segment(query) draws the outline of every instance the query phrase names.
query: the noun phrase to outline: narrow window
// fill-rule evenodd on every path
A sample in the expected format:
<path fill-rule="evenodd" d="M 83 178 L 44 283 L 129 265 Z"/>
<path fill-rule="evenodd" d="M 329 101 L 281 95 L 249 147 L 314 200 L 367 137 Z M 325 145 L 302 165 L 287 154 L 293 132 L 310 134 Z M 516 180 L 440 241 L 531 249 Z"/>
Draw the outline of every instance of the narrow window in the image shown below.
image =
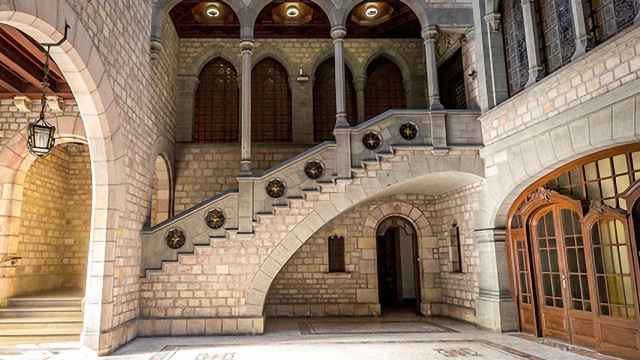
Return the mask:
<path fill-rule="evenodd" d="M 328 241 L 329 263 L 329 272 L 345 272 L 345 249 L 344 238 L 345 237 L 341 236 L 334 235 L 329 237 Z"/>
<path fill-rule="evenodd" d="M 450 254 L 451 272 L 462 272 L 462 252 L 460 240 L 460 234 L 459 227 L 455 222 L 450 229 Z"/>

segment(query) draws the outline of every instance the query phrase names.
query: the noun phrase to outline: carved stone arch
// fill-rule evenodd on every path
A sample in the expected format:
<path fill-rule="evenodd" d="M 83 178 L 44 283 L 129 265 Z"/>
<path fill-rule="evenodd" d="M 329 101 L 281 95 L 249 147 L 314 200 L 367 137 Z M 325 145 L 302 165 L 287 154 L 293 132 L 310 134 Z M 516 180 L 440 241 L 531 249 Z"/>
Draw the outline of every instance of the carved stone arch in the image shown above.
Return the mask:
<path fill-rule="evenodd" d="M 170 219 L 174 214 L 174 208 L 173 204 L 174 198 L 174 188 L 175 184 L 174 171 L 175 162 L 173 146 L 170 140 L 166 136 L 161 136 L 154 142 L 153 149 L 147 162 L 151 168 L 149 172 L 152 178 L 152 192 L 150 195 L 150 199 L 149 212 L 153 206 L 153 196 L 155 178 L 158 174 L 158 170 L 162 170 L 165 179 L 157 179 L 166 184 L 166 190 L 168 190 L 168 197 L 164 196 L 162 200 L 166 200 L 167 211 L 167 215 Z M 162 169 L 158 169 L 159 165 L 163 165 Z M 152 221 L 149 225 L 153 225 Z M 160 164 L 158 160 L 162 161 Z"/>
<path fill-rule="evenodd" d="M 238 56 L 234 57 L 230 56 L 230 54 L 217 48 L 206 48 L 197 55 L 195 59 L 191 62 L 187 68 L 187 75 L 190 75 L 198 77 L 206 65 L 215 59 L 219 58 L 231 64 L 239 77 L 241 74 L 241 65 L 240 60 Z"/>
<path fill-rule="evenodd" d="M 316 56 L 308 72 L 311 77 L 312 82 L 314 80 L 314 76 L 319 66 L 325 61 L 330 58 L 334 57 L 334 53 L 335 51 L 333 45 L 328 45 Z M 343 51 L 343 56 L 345 65 L 351 72 L 354 78 L 360 75 L 360 70 L 357 66 L 358 62 L 350 50 L 345 48 Z"/>
<path fill-rule="evenodd" d="M 379 48 L 371 54 L 363 64 L 362 71 L 365 78 L 369 67 L 374 61 L 381 57 L 383 57 L 391 61 L 400 69 L 403 79 L 402 79 L 405 91 L 405 95 L 408 103 L 414 90 L 412 84 L 412 69 L 407 60 L 399 53 L 393 49 L 387 48 Z"/>
<path fill-rule="evenodd" d="M 427 28 L 429 24 L 426 9 L 426 2 L 418 0 L 399 0 L 404 4 L 412 10 L 415 14 L 418 19 L 423 30 Z M 342 5 L 337 16 L 338 21 L 337 25 L 346 27 L 348 17 L 353 9 L 358 5 L 364 1 L 362 0 L 346 0 Z"/>
<path fill-rule="evenodd" d="M 40 43 L 54 43 L 63 38 L 65 23 L 73 25 L 63 46 L 51 49 L 52 60 L 58 65 L 74 94 L 81 94 L 76 99 L 90 151 L 93 195 L 96 200 L 92 202 L 92 212 L 88 274 L 84 311 L 84 317 L 81 344 L 97 352 L 107 353 L 126 341 L 126 337 L 116 335 L 113 329 L 121 325 L 119 334 L 135 331 L 132 324 L 122 324 L 113 312 L 114 302 L 111 298 L 115 284 L 113 272 L 105 272 L 104 268 L 115 261 L 115 254 L 109 250 L 121 236 L 116 233 L 125 212 L 127 197 L 127 184 L 117 174 L 125 174 L 126 146 L 113 146 L 126 143 L 126 131 L 120 131 L 123 120 L 108 71 L 99 51 L 83 24 L 83 20 L 65 0 L 59 0 L 57 5 L 60 12 L 51 11 L 51 1 L 42 1 L 23 3 L 18 8 L 11 2 L 0 11 L 0 22 L 18 28 Z M 5 164 L 12 165 L 19 159 L 8 150 L 2 152 L 9 155 Z M 0 254 L 6 254 L 7 239 L 0 236 Z M 17 146 L 24 148 L 23 143 Z"/>
<path fill-rule="evenodd" d="M 265 50 L 255 49 L 252 58 L 252 70 L 262 61 L 268 58 L 272 58 L 281 64 L 285 69 L 287 73 L 288 80 L 290 88 L 294 88 L 293 87 L 295 80 L 295 75 L 297 72 L 297 64 L 294 63 L 286 53 L 277 48 L 270 48 Z M 239 77 L 242 73 L 237 73 Z"/>

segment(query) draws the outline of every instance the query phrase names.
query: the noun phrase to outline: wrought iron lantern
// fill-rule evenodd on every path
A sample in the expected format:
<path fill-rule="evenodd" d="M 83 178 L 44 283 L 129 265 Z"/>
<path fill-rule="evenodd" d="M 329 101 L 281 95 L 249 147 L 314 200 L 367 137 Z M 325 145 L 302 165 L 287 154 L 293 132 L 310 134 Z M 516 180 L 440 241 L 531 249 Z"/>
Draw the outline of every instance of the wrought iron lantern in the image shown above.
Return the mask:
<path fill-rule="evenodd" d="M 64 36 L 59 42 L 51 44 L 43 44 L 45 55 L 45 61 L 43 67 L 43 78 L 41 84 L 42 89 L 41 104 L 41 109 L 38 120 L 28 125 L 27 134 L 27 146 L 30 153 L 39 157 L 43 157 L 50 154 L 55 144 L 55 136 L 56 128 L 47 122 L 45 118 L 47 103 L 47 90 L 50 89 L 49 76 L 49 71 L 50 51 L 51 47 L 56 47 L 62 45 L 67 39 L 68 30 L 70 29 L 69 25 L 65 25 L 65 31 Z"/>
<path fill-rule="evenodd" d="M 43 108 L 37 121 L 33 123 L 29 124 L 27 132 L 28 133 L 27 144 L 29 152 L 34 155 L 39 157 L 43 157 L 49 154 L 55 145 L 55 134 L 56 128 L 48 123 L 45 119 L 44 109 L 47 105 L 43 105 Z"/>

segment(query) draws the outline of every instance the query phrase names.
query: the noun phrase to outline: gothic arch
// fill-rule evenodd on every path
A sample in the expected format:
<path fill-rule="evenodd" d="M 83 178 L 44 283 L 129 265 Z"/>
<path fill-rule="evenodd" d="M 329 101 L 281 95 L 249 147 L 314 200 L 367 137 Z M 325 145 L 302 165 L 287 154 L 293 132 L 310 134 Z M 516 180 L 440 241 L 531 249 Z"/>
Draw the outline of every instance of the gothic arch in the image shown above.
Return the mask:
<path fill-rule="evenodd" d="M 53 43 L 63 37 L 65 23 L 73 24 L 67 42 L 61 47 L 52 49 L 51 56 L 59 67 L 76 97 L 90 151 L 93 193 L 90 250 L 83 328 L 81 340 L 83 345 L 96 351 L 107 352 L 114 348 L 121 339 L 105 340 L 114 328 L 113 308 L 114 304 L 111 298 L 114 275 L 103 270 L 106 265 L 114 261 L 115 255 L 106 250 L 114 245 L 119 218 L 126 206 L 126 184 L 115 178 L 115 174 L 124 172 L 125 164 L 124 147 L 113 147 L 113 141 L 123 142 L 124 132 L 119 132 L 121 122 L 119 106 L 114 99 L 114 92 L 99 50 L 94 45 L 78 16 L 64 0 L 60 0 L 58 6 L 66 11 L 52 11 L 50 2 L 31 2 L 22 6 L 19 11 L 9 4 L 8 10 L 0 11 L 0 22 L 18 28 L 39 42 Z M 7 146 L 1 151 L 3 159 L 0 172 L 17 170 L 25 156 L 26 147 L 23 140 L 15 139 L 12 148 Z M 6 255 L 10 238 L 0 237 L 0 253 Z"/>
<path fill-rule="evenodd" d="M 154 226 L 171 218 L 173 214 L 172 208 L 173 194 L 173 184 L 170 164 L 165 154 L 159 153 L 153 162 L 154 167 L 151 191 L 150 214 L 149 225 Z"/>
<path fill-rule="evenodd" d="M 412 87 L 412 68 L 407 60 L 399 53 L 393 49 L 387 48 L 379 48 L 371 54 L 369 56 L 363 64 L 361 71 L 362 76 L 366 78 L 368 69 L 371 64 L 380 57 L 385 57 L 396 65 L 400 69 L 405 90 L 405 95 L 407 100 L 410 99 L 414 89 Z"/>
<path fill-rule="evenodd" d="M 293 117 L 291 79 L 285 66 L 276 59 L 269 56 L 258 61 L 252 70 L 252 105 L 252 139 L 257 142 L 289 142 L 293 140 Z"/>
<path fill-rule="evenodd" d="M 204 48 L 193 60 L 187 68 L 187 74 L 197 77 L 202 71 L 206 65 L 210 63 L 213 59 L 219 58 L 231 64 L 236 71 L 239 76 L 241 73 L 241 65 L 239 61 L 237 56 L 232 56 L 229 53 L 219 49 L 220 48 Z"/>
<path fill-rule="evenodd" d="M 286 71 L 289 85 L 291 87 L 293 81 L 295 81 L 295 76 L 291 75 L 297 73 L 297 65 L 289 57 L 286 53 L 279 49 L 275 48 L 270 48 L 262 51 L 258 50 L 254 50 L 254 54 L 252 57 L 252 70 L 261 62 L 266 59 L 270 58 L 280 63 Z"/>
<path fill-rule="evenodd" d="M 392 59 L 385 55 L 380 55 L 371 59 L 366 68 L 365 97 L 365 118 L 369 119 L 378 115 L 388 110 L 407 108 L 410 92 L 407 88 L 411 84 L 403 73 L 401 68 Z M 380 65 L 388 67 L 384 72 L 377 67 Z M 400 79 L 393 75 L 398 70 Z M 372 71 L 376 71 L 376 73 L 369 73 Z"/>
<path fill-rule="evenodd" d="M 335 51 L 333 46 L 328 46 L 316 56 L 309 70 L 309 74 L 312 76 L 312 80 L 314 80 L 313 77 L 317 70 L 320 65 L 330 58 L 333 58 Z M 348 67 L 355 79 L 356 76 L 360 76 L 360 70 L 357 66 L 357 62 L 348 48 L 343 50 L 343 55 L 345 66 Z"/>

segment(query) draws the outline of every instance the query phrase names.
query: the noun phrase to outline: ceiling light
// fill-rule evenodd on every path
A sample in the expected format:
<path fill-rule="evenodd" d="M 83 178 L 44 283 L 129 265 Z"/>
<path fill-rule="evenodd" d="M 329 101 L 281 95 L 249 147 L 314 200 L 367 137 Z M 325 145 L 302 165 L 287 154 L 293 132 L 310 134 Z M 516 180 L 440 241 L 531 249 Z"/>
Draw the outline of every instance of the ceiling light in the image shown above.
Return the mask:
<path fill-rule="evenodd" d="M 287 7 L 286 13 L 287 17 L 295 17 L 299 16 L 300 12 L 296 7 L 292 6 L 288 8 Z"/>
<path fill-rule="evenodd" d="M 211 6 L 207 8 L 205 12 L 207 16 L 212 17 L 216 17 L 220 16 L 220 10 L 215 6 Z"/>
<path fill-rule="evenodd" d="M 379 13 L 379 11 L 376 7 L 372 6 L 370 7 L 368 7 L 365 12 L 365 15 L 370 18 L 376 17 Z"/>

